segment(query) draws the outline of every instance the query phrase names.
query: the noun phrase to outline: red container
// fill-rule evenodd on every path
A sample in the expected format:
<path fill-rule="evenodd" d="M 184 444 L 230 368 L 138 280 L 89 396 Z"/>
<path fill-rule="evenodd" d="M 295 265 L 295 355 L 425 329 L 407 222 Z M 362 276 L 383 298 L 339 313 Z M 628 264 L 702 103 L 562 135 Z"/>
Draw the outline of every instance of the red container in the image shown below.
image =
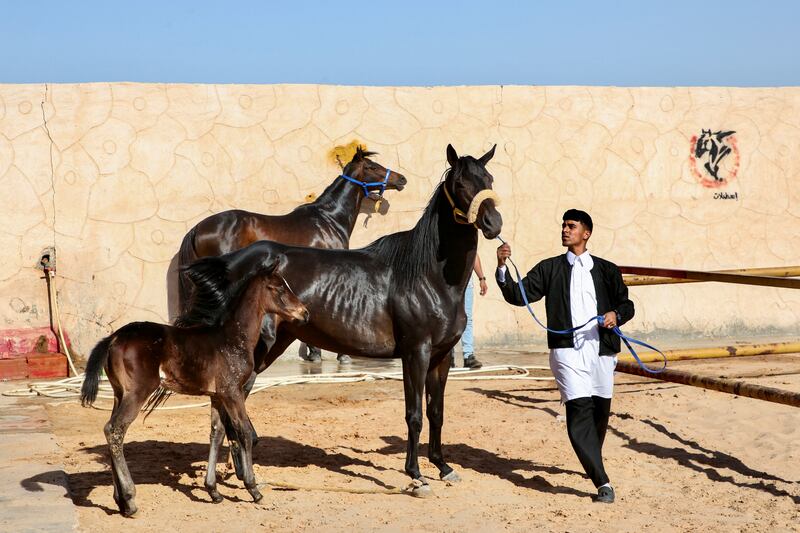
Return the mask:
<path fill-rule="evenodd" d="M 24 379 L 28 377 L 28 371 L 27 358 L 23 357 L 16 357 L 18 358 L 6 359 L 0 359 L 0 380 L 7 380 Z"/>
<path fill-rule="evenodd" d="M 30 353 L 26 354 L 28 377 L 33 379 L 48 378 L 59 378 L 68 376 L 68 363 L 65 355 L 58 353 Z"/>

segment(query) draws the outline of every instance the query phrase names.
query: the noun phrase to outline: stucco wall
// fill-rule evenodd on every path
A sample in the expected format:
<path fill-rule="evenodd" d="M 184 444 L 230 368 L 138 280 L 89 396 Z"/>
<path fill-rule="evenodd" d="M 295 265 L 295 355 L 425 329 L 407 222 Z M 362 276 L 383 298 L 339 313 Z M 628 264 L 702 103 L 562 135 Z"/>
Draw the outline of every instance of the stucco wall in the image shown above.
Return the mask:
<path fill-rule="evenodd" d="M 48 324 L 46 286 L 35 268 L 42 248 L 56 246 L 59 299 L 65 326 L 80 353 L 86 353 L 99 338 L 132 319 L 168 321 L 166 272 L 185 232 L 206 215 L 234 207 L 274 214 L 289 211 L 310 193 L 318 193 L 337 176 L 338 168 L 330 154 L 335 147 L 358 141 L 380 153 L 375 159 L 406 174 L 410 184 L 403 192 L 389 192 L 387 214 L 362 215 L 352 238 L 354 248 L 387 233 L 412 227 L 445 168 L 445 148 L 450 141 L 460 153 L 481 154 L 496 142 L 497 154 L 489 166 L 502 201 L 503 235 L 512 243 L 515 261 L 527 268 L 540 259 L 562 252 L 558 236 L 560 215 L 568 207 L 586 208 L 596 220 L 590 251 L 621 264 L 721 270 L 724 268 L 800 265 L 800 89 L 505 87 L 376 88 L 299 85 L 158 85 L 158 84 L 0 85 L 0 323 L 5 328 Z M 794 333 L 800 316 L 800 292 L 718 284 L 631 288 L 639 312 L 627 329 L 655 339 L 671 335 L 693 340 L 736 335 L 736 339 L 762 333 Z M 544 345 L 544 336 L 535 330 L 525 312 L 505 304 L 493 284 L 486 298 L 476 298 L 476 338 L 479 345 Z M 495 243 L 480 242 L 480 255 L 489 274 L 493 271 Z M 719 137 L 693 160 L 695 146 L 704 129 Z M 727 146 L 715 180 L 703 164 Z"/>

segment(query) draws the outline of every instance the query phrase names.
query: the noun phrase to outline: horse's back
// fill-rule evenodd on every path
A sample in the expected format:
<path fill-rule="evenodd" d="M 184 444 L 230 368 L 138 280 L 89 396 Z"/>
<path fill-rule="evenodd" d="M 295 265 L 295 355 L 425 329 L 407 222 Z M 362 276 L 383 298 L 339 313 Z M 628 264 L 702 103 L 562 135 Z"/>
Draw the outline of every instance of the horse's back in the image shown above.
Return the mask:
<path fill-rule="evenodd" d="M 327 235 L 326 228 L 316 223 L 316 212 L 311 206 L 303 205 L 286 214 L 280 215 L 273 215 L 251 212 L 237 209 L 225 211 L 208 217 L 197 224 L 194 229 L 193 244 L 197 257 L 219 256 L 245 247 L 257 241 L 268 240 L 299 246 L 312 246 L 324 248 L 347 247 L 348 241 L 343 242 L 338 235 Z"/>

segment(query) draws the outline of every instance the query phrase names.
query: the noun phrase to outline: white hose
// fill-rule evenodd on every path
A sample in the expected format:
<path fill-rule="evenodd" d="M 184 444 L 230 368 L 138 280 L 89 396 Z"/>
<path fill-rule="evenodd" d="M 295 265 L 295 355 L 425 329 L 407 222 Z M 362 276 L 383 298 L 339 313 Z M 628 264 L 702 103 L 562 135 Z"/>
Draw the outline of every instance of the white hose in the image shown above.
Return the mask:
<path fill-rule="evenodd" d="M 66 357 L 73 376 L 77 376 L 79 375 L 76 369 L 63 333 L 63 327 L 60 319 L 60 315 L 58 303 L 57 291 L 55 285 L 55 271 L 47 269 L 46 272 L 50 279 L 50 294 L 48 295 L 51 300 L 51 306 L 54 311 L 58 328 L 58 334 L 60 338 L 61 344 L 60 344 Z"/>
<path fill-rule="evenodd" d="M 403 380 L 401 371 L 378 373 L 380 372 L 356 372 L 334 373 L 271 377 L 265 376 L 257 376 L 251 394 L 255 394 L 271 387 L 315 383 L 351 383 L 384 380 Z M 450 369 L 449 381 L 521 380 L 542 381 L 553 381 L 553 377 L 536 377 L 531 375 L 531 370 L 549 370 L 549 367 L 541 366 L 494 365 L 475 370 L 460 368 Z M 27 388 L 3 392 L 3 396 L 26 397 L 40 396 L 53 399 L 79 399 L 84 376 L 82 374 L 57 381 L 37 382 L 30 383 Z M 101 377 L 98 398 L 114 401 L 113 391 L 106 377 Z M 166 406 L 161 406 L 157 410 L 174 410 L 209 406 L 210 402 Z M 513 372 L 513 374 L 497 375 L 480 375 L 499 372 Z M 93 406 L 102 410 L 111 410 L 111 406 Z"/>

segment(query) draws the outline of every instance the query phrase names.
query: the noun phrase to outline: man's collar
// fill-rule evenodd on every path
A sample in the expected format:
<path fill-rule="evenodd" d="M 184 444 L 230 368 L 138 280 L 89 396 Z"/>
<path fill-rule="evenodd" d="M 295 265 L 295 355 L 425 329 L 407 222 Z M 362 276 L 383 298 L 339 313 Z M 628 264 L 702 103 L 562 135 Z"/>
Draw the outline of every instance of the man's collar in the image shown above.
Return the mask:
<path fill-rule="evenodd" d="M 587 250 L 579 256 L 575 254 L 569 249 L 565 255 L 570 266 L 574 266 L 575 261 L 579 257 L 583 266 L 590 270 L 593 266 L 593 261 L 592 257 Z"/>

